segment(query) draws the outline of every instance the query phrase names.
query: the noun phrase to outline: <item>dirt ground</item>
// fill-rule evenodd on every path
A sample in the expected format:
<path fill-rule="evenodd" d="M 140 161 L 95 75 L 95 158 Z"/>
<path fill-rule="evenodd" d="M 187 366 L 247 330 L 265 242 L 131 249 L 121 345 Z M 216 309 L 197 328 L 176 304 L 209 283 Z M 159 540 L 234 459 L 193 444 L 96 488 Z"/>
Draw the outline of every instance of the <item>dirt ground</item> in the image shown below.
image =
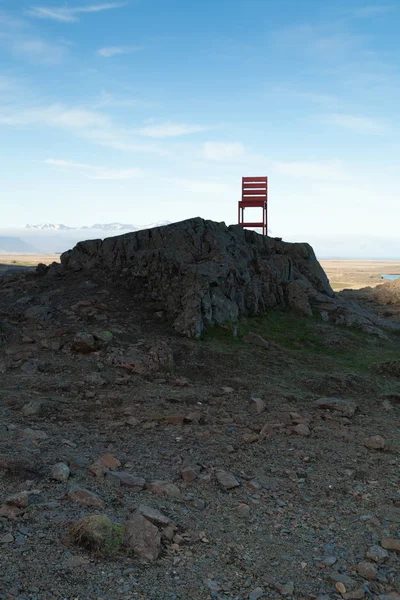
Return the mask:
<path fill-rule="evenodd" d="M 210 600 L 367 598 L 400 599 L 400 489 L 399 466 L 400 379 L 392 365 L 378 370 L 377 363 L 399 360 L 400 340 L 397 336 L 383 341 L 351 329 L 339 329 L 321 321 L 273 311 L 260 318 L 242 321 L 234 338 L 231 328 L 214 330 L 201 342 L 179 338 L 151 307 L 140 307 L 129 293 L 75 276 L 51 277 L 28 272 L 0 278 L 0 599 L 37 600 L 72 599 Z M 158 558 L 152 561 L 122 547 L 106 556 L 74 545 L 70 535 L 72 524 L 85 515 L 101 514 L 122 525 L 142 505 L 159 510 L 172 527 L 157 526 L 163 537 Z M 111 331 L 88 354 L 76 342 L 77 333 L 88 334 Z M 95 477 L 89 467 L 107 453 L 122 464 Z M 250 330 L 274 343 L 269 350 L 244 342 Z M 141 478 L 142 484 L 134 488 L 120 486 L 115 471 Z M 59 461 L 67 465 L 71 473 L 66 481 L 54 480 L 52 470 Z M 321 396 L 345 400 L 329 411 L 314 404 Z M 161 360 L 166 347 L 174 359 Z M 227 484 L 222 475 L 235 478 Z"/>

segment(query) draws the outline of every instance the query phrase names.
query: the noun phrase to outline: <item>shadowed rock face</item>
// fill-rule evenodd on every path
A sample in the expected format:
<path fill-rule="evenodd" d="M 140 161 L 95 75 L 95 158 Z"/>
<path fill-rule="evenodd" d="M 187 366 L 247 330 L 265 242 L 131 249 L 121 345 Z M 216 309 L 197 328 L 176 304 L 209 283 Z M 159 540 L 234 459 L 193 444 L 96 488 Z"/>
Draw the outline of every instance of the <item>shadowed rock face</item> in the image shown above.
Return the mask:
<path fill-rule="evenodd" d="M 173 321 L 175 330 L 189 337 L 199 337 L 207 326 L 235 321 L 241 316 L 260 314 L 271 307 L 290 307 L 305 314 L 311 314 L 310 302 L 314 298 L 333 298 L 334 294 L 323 270 L 319 264 L 311 247 L 305 243 L 288 243 L 260 235 L 237 226 L 228 227 L 224 224 L 196 218 L 166 226 L 127 234 L 107 239 L 81 242 L 60 257 L 64 269 L 90 271 L 92 277 L 109 277 L 122 283 L 141 299 L 157 303 Z"/>
<path fill-rule="evenodd" d="M 303 314 L 321 313 L 324 319 L 345 326 L 357 326 L 369 333 L 385 336 L 381 329 L 400 330 L 400 325 L 378 317 L 332 291 L 329 282 L 310 245 L 303 243 L 288 243 L 234 226 L 196 218 L 162 227 L 135 232 L 111 238 L 81 242 L 60 257 L 64 270 L 87 271 L 92 279 L 108 278 L 126 287 L 141 301 L 154 304 L 172 321 L 176 331 L 190 337 L 200 337 L 207 326 L 236 321 L 239 317 L 259 315 L 269 308 L 290 308 Z"/>

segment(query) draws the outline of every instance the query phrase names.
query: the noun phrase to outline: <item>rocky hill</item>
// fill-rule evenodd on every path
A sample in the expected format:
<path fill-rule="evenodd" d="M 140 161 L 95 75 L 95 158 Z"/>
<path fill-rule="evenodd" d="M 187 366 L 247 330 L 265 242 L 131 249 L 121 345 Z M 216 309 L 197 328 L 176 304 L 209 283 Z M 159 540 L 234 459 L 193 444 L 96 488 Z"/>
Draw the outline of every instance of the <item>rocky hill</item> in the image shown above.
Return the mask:
<path fill-rule="evenodd" d="M 135 232 L 102 240 L 89 240 L 78 244 L 60 257 L 63 268 L 68 271 L 83 271 L 98 279 L 108 278 L 128 288 L 133 295 L 145 303 L 150 302 L 172 322 L 175 330 L 189 337 L 200 337 L 208 326 L 235 322 L 240 317 L 262 314 L 267 308 L 289 308 L 306 315 L 320 314 L 323 319 L 346 325 L 358 325 L 368 332 L 379 333 L 379 328 L 393 328 L 393 324 L 387 323 L 336 296 L 310 245 L 306 243 L 288 243 L 276 238 L 264 237 L 252 231 L 244 230 L 240 227 L 195 218 L 161 227 Z"/>
<path fill-rule="evenodd" d="M 0 600 L 117 600 L 272 600 L 399 600 L 399 495 L 400 337 L 377 327 L 375 317 L 333 293 L 308 244 L 289 244 L 219 224 L 196 219 L 176 225 L 102 241 L 82 243 L 63 257 L 64 266 L 0 273 Z M 200 341 L 176 334 L 165 315 L 169 314 L 179 332 L 193 335 L 206 325 L 240 313 L 234 337 L 230 327 L 209 327 Z M 339 322 L 355 322 L 380 338 L 353 327 L 336 327 Z M 263 316 L 245 317 L 265 309 Z M 301 315 L 313 311 L 316 319 Z"/>

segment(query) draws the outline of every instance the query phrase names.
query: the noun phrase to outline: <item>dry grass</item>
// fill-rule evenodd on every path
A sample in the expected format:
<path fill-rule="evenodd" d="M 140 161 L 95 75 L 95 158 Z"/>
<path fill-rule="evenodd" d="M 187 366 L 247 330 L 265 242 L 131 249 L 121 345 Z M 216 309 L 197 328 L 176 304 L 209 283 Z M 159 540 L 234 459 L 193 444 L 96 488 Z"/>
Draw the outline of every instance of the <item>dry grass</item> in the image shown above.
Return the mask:
<path fill-rule="evenodd" d="M 400 274 L 400 261 L 367 260 L 321 260 L 320 262 L 326 273 L 331 283 L 332 288 L 336 291 L 340 291 L 344 289 L 360 289 L 369 286 L 373 287 L 385 282 L 382 278 L 382 274 Z"/>

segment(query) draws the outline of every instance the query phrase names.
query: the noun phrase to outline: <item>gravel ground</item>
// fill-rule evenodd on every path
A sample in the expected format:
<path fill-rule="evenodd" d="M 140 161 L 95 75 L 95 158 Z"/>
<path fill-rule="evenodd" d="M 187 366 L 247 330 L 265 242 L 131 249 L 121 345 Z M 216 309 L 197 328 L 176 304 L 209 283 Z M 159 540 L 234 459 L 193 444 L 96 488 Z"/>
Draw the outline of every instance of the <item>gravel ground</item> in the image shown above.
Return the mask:
<path fill-rule="evenodd" d="M 243 343 L 233 349 L 214 340 L 198 342 L 175 337 L 154 307 L 140 307 L 126 292 L 99 286 L 78 276 L 55 277 L 21 273 L 0 281 L 0 599 L 185 600 L 283 598 L 400 598 L 400 524 L 399 448 L 400 385 L 395 378 L 338 370 L 331 361 L 307 353 L 297 360 L 281 346 L 268 350 Z M 102 514 L 117 523 L 126 523 L 142 505 L 161 511 L 170 527 L 156 526 L 162 536 L 156 560 L 149 560 L 125 547 L 106 556 L 74 545 L 70 532 L 72 525 L 85 515 Z M 121 465 L 93 475 L 93 463 L 109 454 Z M 130 474 L 147 482 L 133 488 L 120 485 L 114 471 Z M 348 401 L 328 410 L 314 404 L 319 397 L 334 395 Z M 69 467 L 69 478 L 63 481 L 53 479 L 52 468 L 61 461 Z M 324 324 L 327 346 L 342 333 Z M 70 492 L 78 487 L 86 490 L 84 505 Z M 91 349 L 92 337 L 83 339 L 78 333 L 100 337 Z M 354 352 L 363 353 L 355 337 Z M 350 343 L 347 332 L 342 344 Z"/>

